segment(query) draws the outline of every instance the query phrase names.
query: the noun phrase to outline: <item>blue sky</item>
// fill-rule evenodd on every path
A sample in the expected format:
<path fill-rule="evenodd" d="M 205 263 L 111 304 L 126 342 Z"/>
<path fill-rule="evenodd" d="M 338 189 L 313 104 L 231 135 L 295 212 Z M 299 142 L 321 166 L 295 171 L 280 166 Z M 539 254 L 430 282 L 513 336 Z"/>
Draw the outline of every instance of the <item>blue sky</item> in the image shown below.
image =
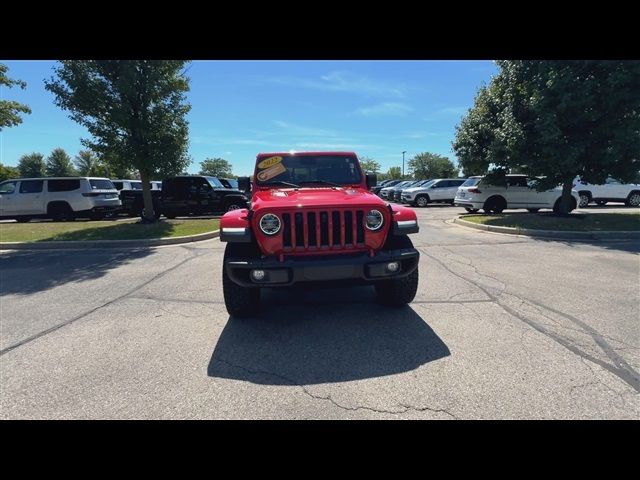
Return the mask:
<path fill-rule="evenodd" d="M 192 89 L 187 96 L 193 108 L 189 114 L 190 142 L 189 151 L 194 161 L 188 171 L 198 172 L 199 162 L 208 157 L 221 157 L 230 161 L 239 175 L 252 173 L 255 156 L 260 152 L 298 150 L 351 150 L 380 161 L 383 171 L 402 164 L 402 151 L 406 150 L 406 160 L 417 153 L 428 151 L 448 156 L 455 161 L 451 146 L 455 126 L 472 103 L 478 87 L 487 82 L 498 70 L 492 61 L 194 61 L 187 67 Z M 54 105 L 52 94 L 45 90 L 43 80 L 52 76 L 53 61 L 0 61 L 9 67 L 8 77 L 27 81 L 27 90 L 3 88 L 0 94 L 4 99 L 14 99 L 28 104 L 32 111 L 19 126 L 0 131 L 0 162 L 14 166 L 22 154 L 36 151 L 48 155 L 55 147 L 63 147 L 72 157 L 82 148 L 80 138 L 89 136 L 85 129 L 68 118 L 68 114 Z"/>

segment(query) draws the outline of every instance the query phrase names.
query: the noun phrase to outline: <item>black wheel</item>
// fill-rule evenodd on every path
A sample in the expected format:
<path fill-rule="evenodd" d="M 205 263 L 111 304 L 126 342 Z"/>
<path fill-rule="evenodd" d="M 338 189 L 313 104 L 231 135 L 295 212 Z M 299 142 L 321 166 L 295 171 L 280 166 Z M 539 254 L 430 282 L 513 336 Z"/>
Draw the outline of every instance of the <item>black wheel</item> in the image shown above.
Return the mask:
<path fill-rule="evenodd" d="M 465 210 L 469 213 L 477 213 L 479 210 L 480 209 L 470 208 L 465 208 Z"/>
<path fill-rule="evenodd" d="M 244 208 L 242 205 L 236 202 L 231 202 L 226 205 L 226 212 L 227 212 L 238 209 Z"/>
<path fill-rule="evenodd" d="M 223 293 L 226 309 L 230 316 L 239 318 L 251 316 L 256 314 L 260 305 L 260 296 L 261 290 L 257 287 L 243 287 L 233 282 L 228 276 L 225 265 L 228 257 L 243 259 L 256 258 L 259 254 L 256 246 L 252 245 L 235 244 L 229 243 L 225 250 L 222 275 L 223 283 Z"/>
<path fill-rule="evenodd" d="M 586 208 L 590 202 L 591 201 L 591 197 L 588 193 L 584 192 L 580 192 L 579 195 L 580 202 L 579 203 L 579 207 L 582 208 Z"/>
<path fill-rule="evenodd" d="M 21 223 L 26 223 L 30 221 L 32 219 L 29 217 L 20 217 L 15 219 L 18 221 L 16 222 Z"/>
<path fill-rule="evenodd" d="M 536 213 L 541 209 L 537 208 L 528 208 L 527 210 L 531 213 Z"/>
<path fill-rule="evenodd" d="M 165 213 L 165 217 L 169 219 L 174 219 L 178 216 L 174 213 Z"/>
<path fill-rule="evenodd" d="M 640 205 L 640 192 L 636 191 L 630 193 L 625 203 L 627 206 L 634 207 L 639 207 Z"/>
<path fill-rule="evenodd" d="M 51 218 L 56 222 L 61 221 L 75 221 L 75 214 L 71 208 L 68 204 L 64 203 L 65 204 L 57 204 L 51 205 L 48 209 L 48 213 Z"/>
<path fill-rule="evenodd" d="M 417 267 L 412 273 L 407 276 L 395 279 L 382 281 L 375 283 L 375 288 L 379 302 L 384 305 L 395 307 L 401 307 L 410 303 L 415 297 L 417 290 L 419 278 L 419 270 Z M 394 237 L 390 239 L 384 247 L 390 249 L 413 248 L 413 244 L 407 235 L 399 237 Z"/>
<path fill-rule="evenodd" d="M 414 199 L 414 204 L 419 207 L 425 207 L 428 205 L 429 201 L 429 197 L 426 195 L 419 195 Z"/>
<path fill-rule="evenodd" d="M 486 200 L 483 209 L 485 213 L 493 213 L 498 214 L 502 212 L 506 207 L 506 202 L 503 197 L 495 196 Z"/>

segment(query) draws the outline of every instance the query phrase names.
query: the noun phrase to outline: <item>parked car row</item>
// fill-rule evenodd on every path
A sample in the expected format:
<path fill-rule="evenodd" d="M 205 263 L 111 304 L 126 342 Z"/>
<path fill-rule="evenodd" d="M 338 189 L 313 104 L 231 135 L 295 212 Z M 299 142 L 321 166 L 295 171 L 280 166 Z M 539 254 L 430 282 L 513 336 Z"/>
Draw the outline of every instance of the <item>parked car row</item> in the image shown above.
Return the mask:
<path fill-rule="evenodd" d="M 535 187 L 536 179 L 520 174 L 506 175 L 504 185 L 491 185 L 484 181 L 484 176 L 473 176 L 466 179 L 440 179 L 416 181 L 393 181 L 383 182 L 371 190 L 388 201 L 405 203 L 413 206 L 424 207 L 433 202 L 442 202 L 464 207 L 468 212 L 473 213 L 482 210 L 486 213 L 499 213 L 506 209 L 526 209 L 534 213 L 544 208 L 558 210 L 562 189 L 558 187 L 545 191 L 538 192 Z M 578 176 L 574 181 L 572 195 L 574 202 L 572 209 L 586 207 L 593 202 L 601 206 L 609 202 L 624 202 L 627 206 L 636 207 L 640 206 L 640 184 L 624 184 L 610 177 L 603 185 L 594 185 L 582 182 Z"/>
<path fill-rule="evenodd" d="M 133 216 L 142 215 L 144 206 L 142 184 L 139 180 L 111 180 L 107 178 L 89 177 L 48 177 L 11 179 L 0 183 L 0 219 L 15 219 L 21 223 L 38 218 L 50 218 L 56 221 L 71 220 L 78 218 L 102 219 L 106 216 L 126 213 Z M 214 214 L 245 207 L 247 200 L 246 194 L 238 189 L 236 179 L 220 179 L 208 176 L 186 175 L 168 178 L 161 182 L 151 182 L 151 192 L 156 218 L 163 214 L 168 218 L 184 215 Z"/>

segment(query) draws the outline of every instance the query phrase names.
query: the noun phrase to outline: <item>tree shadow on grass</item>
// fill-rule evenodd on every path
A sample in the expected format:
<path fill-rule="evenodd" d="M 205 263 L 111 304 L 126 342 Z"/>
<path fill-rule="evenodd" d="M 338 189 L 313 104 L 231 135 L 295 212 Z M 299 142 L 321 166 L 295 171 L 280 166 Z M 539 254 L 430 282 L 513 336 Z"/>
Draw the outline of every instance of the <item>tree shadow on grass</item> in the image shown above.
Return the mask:
<path fill-rule="evenodd" d="M 151 254 L 154 250 L 147 248 L 137 248 L 128 250 L 104 249 L 66 250 L 18 250 L 0 254 L 0 296 L 9 294 L 26 295 L 47 290 L 51 288 L 69 283 L 78 283 L 102 277 L 111 270 Z"/>
<path fill-rule="evenodd" d="M 113 223 L 113 225 L 89 228 L 55 234 L 49 237 L 38 240 L 38 242 L 47 241 L 84 241 L 107 240 L 129 240 L 168 237 L 174 231 L 175 226 L 166 222 L 160 221 L 153 224 L 138 224 L 137 222 L 121 223 Z"/>
<path fill-rule="evenodd" d="M 385 376 L 414 370 L 422 365 L 450 355 L 449 349 L 422 317 L 409 306 L 399 309 L 386 308 L 376 304 L 372 287 L 340 289 L 293 289 L 264 291 L 262 311 L 259 318 L 247 319 L 230 318 L 216 345 L 208 367 L 208 376 L 248 381 L 256 384 L 278 385 L 303 385 L 339 382 Z"/>

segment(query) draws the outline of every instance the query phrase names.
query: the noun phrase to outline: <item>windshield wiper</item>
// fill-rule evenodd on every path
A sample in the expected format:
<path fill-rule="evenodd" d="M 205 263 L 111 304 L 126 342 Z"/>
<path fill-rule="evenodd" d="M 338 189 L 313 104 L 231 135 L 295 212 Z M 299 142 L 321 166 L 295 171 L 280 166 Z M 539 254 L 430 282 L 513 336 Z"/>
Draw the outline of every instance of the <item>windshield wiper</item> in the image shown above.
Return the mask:
<path fill-rule="evenodd" d="M 330 181 L 322 180 L 314 180 L 312 181 L 303 181 L 298 183 L 302 184 L 306 184 L 317 183 L 329 185 L 339 187 L 340 187 L 344 186 Z"/>
<path fill-rule="evenodd" d="M 274 181 L 262 182 L 256 185 L 259 185 L 257 186 L 272 185 L 279 185 L 277 184 L 289 186 L 295 188 L 300 188 L 300 186 L 296 184 L 284 181 L 276 180 Z"/>

